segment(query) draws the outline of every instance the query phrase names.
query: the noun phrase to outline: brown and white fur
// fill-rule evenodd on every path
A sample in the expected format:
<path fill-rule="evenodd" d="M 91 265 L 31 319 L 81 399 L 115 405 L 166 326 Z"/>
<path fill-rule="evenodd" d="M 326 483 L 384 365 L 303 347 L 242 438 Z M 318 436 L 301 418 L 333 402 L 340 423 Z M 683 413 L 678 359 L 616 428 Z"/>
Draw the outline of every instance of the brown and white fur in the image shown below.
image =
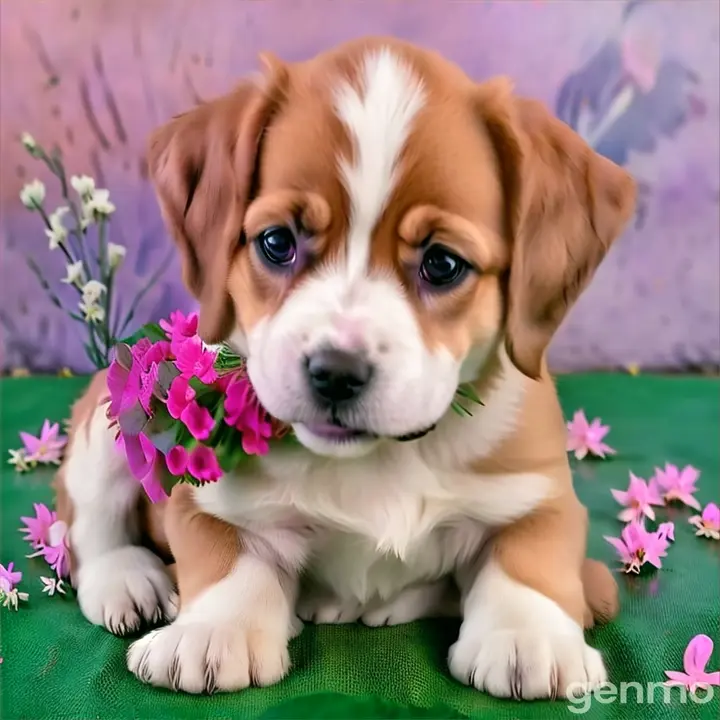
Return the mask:
<path fill-rule="evenodd" d="M 151 137 L 148 163 L 165 219 L 183 257 L 185 283 L 200 302 L 200 333 L 207 342 L 229 341 L 248 358 L 248 372 L 261 401 L 274 416 L 292 425 L 302 447 L 277 447 L 246 471 L 201 488 L 177 487 L 166 505 L 145 513 L 138 485 L 114 450 L 106 419 L 101 376 L 76 408 L 72 444 L 59 478 L 60 512 L 71 522 L 73 576 L 82 610 L 90 621 L 122 634 L 163 616 L 172 622 L 139 638 L 128 650 L 128 667 L 143 681 L 193 693 L 275 683 L 289 671 L 288 642 L 302 627 L 298 617 L 320 623 L 396 624 L 434 615 L 461 613 L 461 630 L 449 653 L 449 670 L 455 678 L 499 697 L 539 698 L 597 686 L 607 680 L 603 659 L 584 639 L 583 627 L 617 612 L 616 586 L 606 567 L 585 558 L 587 517 L 573 490 L 566 454 L 564 421 L 544 357 L 549 341 L 634 209 L 634 183 L 624 171 L 600 156 L 538 103 L 517 97 L 502 78 L 478 84 L 440 56 L 392 39 L 364 39 L 290 66 L 266 55 L 264 75 L 169 122 Z M 325 347 L 362 355 L 374 373 L 358 402 L 329 411 L 312 398 L 304 368 L 307 358 Z M 424 252 L 441 243 L 472 268 L 453 288 L 441 292 L 424 286 L 418 272 Z M 256 239 L 268 226 L 290 226 L 297 237 L 297 261 L 281 273 L 262 262 Z M 462 418 L 450 409 L 456 387 L 471 381 L 484 404 Z M 333 420 L 368 434 L 338 443 L 314 429 Z M 179 604 L 170 572 L 159 555 L 169 550 L 176 563 Z"/>

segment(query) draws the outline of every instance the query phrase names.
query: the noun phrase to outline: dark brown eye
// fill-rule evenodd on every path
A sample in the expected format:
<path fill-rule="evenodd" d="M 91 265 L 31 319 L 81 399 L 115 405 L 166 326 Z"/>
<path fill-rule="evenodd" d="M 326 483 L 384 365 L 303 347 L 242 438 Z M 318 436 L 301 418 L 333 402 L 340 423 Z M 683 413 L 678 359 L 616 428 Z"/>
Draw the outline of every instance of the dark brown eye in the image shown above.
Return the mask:
<path fill-rule="evenodd" d="M 293 232 L 290 228 L 283 226 L 272 226 L 262 231 L 256 238 L 256 242 L 261 255 L 268 264 L 276 266 L 289 266 L 295 261 L 297 254 L 296 238 Z"/>
<path fill-rule="evenodd" d="M 419 271 L 420 276 L 424 282 L 435 287 L 445 287 L 455 284 L 461 280 L 470 268 L 469 264 L 463 259 L 441 246 L 435 244 L 427 250 L 423 258 Z"/>

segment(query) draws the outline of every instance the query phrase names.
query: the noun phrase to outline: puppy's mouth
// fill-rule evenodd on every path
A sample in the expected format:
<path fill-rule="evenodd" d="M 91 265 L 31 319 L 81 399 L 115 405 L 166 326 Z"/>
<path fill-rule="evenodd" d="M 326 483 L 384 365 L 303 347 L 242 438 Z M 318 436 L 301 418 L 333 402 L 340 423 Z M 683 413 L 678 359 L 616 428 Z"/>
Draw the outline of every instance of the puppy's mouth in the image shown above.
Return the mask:
<path fill-rule="evenodd" d="M 322 423 L 306 424 L 305 426 L 308 431 L 317 437 L 328 442 L 341 443 L 348 443 L 365 441 L 379 439 L 380 435 L 365 430 L 350 428 L 336 422 L 331 423 Z M 388 439 L 404 442 L 413 441 L 425 436 L 435 428 L 435 424 L 422 430 L 398 436 L 382 436 Z"/>

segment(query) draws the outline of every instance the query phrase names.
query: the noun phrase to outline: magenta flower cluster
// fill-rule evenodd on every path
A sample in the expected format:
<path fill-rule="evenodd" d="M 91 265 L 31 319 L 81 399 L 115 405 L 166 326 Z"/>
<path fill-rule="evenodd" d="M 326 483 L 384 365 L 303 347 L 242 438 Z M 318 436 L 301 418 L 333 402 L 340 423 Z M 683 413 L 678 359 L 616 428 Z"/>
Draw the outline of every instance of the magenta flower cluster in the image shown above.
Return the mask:
<path fill-rule="evenodd" d="M 188 477 L 199 483 L 216 482 L 223 473 L 212 441 L 219 419 L 239 432 L 243 451 L 246 455 L 261 455 L 268 452 L 268 442 L 274 431 L 273 425 L 242 368 L 219 374 L 216 368 L 217 353 L 204 345 L 197 333 L 198 317 L 195 312 L 186 316 L 178 310 L 159 323 L 167 338 L 153 343 L 144 337 L 130 348 L 131 358 L 122 361 L 117 356 L 109 369 L 107 382 L 110 395 L 108 417 L 119 422 L 118 443 L 124 450 L 132 472 L 140 481 L 153 502 L 167 497 L 161 480 L 163 472 L 178 477 Z M 190 443 L 178 444 L 161 453 L 144 428 L 160 410 L 184 427 L 193 439 Z M 200 398 L 213 392 L 223 406 L 212 413 Z M 131 430 L 123 418 L 134 417 Z M 138 407 L 142 409 L 138 428 Z"/>

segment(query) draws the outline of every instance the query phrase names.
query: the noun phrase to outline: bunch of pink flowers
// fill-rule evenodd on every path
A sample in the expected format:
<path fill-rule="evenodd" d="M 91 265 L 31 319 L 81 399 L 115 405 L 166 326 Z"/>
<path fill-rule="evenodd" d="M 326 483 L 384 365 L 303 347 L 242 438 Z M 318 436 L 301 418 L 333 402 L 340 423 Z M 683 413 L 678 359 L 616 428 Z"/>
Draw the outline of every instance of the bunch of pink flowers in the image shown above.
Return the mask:
<path fill-rule="evenodd" d="M 110 398 L 108 416 L 118 427 L 117 443 L 126 454 L 131 470 L 153 502 L 165 498 L 167 485 L 182 481 L 199 484 L 217 481 L 226 472 L 234 468 L 244 456 L 263 455 L 268 452 L 270 439 L 282 437 L 284 428 L 272 420 L 259 401 L 245 371 L 242 359 L 223 348 L 218 350 L 207 347 L 197 334 L 198 316 L 175 311 L 166 322 L 144 328 L 144 336 L 132 345 L 120 344 L 109 370 L 107 381 Z"/>
<path fill-rule="evenodd" d="M 630 480 L 627 490 L 611 489 L 612 496 L 623 508 L 618 515 L 619 520 L 627 523 L 619 538 L 604 537 L 616 549 L 627 573 L 639 573 L 642 566 L 647 563 L 657 568 L 661 568 L 661 558 L 666 557 L 670 542 L 674 540 L 674 524 L 670 522 L 660 523 L 655 531 L 646 530 L 645 521 L 656 521 L 655 507 L 662 507 L 674 502 L 699 510 L 701 506 L 695 496 L 700 472 L 690 464 L 681 469 L 673 464 L 667 462 L 664 468 L 655 468 L 655 474 L 647 481 L 630 472 Z M 697 529 L 696 534 L 720 540 L 720 511 L 715 503 L 710 503 L 701 514 L 688 519 Z"/>

